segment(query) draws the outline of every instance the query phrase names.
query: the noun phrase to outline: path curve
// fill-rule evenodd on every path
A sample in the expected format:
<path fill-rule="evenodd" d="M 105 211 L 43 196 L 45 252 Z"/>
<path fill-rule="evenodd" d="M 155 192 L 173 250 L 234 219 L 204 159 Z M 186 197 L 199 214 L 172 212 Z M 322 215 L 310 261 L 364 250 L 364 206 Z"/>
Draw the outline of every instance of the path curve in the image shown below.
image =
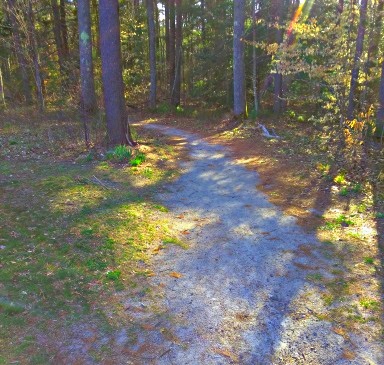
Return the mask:
<path fill-rule="evenodd" d="M 324 261 L 318 253 L 320 244 L 313 235 L 304 233 L 293 217 L 286 215 L 268 201 L 266 195 L 256 189 L 259 179 L 257 174 L 234 162 L 225 147 L 209 144 L 196 135 L 172 128 L 149 123 L 146 128 L 171 136 L 177 137 L 187 142 L 191 160 L 182 164 L 182 173 L 179 179 L 168 187 L 159 197 L 178 219 L 180 230 L 186 230 L 184 236 L 190 247 L 186 250 L 176 246 L 170 246 L 154 259 L 154 269 L 157 275 L 152 278 L 153 284 L 162 288 L 164 292 L 162 305 L 167 308 L 172 326 L 173 341 L 165 354 L 156 360 L 155 364 L 199 365 L 240 363 L 249 365 L 292 364 L 327 364 L 331 365 L 384 363 L 378 356 L 381 352 L 366 345 L 358 344 L 357 356 L 353 359 L 346 360 L 345 352 L 351 345 L 351 341 L 334 332 L 331 323 L 320 319 L 324 311 L 321 286 L 315 284 L 307 278 L 316 273 L 331 277 L 326 268 L 330 263 Z M 172 272 L 180 273 L 183 277 L 177 278 L 170 276 Z"/>

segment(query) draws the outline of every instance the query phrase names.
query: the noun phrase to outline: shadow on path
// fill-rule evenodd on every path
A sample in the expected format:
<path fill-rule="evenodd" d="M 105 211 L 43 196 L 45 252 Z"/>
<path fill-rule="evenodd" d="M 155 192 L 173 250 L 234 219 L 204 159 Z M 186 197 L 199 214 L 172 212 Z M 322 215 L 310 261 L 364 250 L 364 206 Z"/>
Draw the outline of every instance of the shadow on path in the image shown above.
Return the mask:
<path fill-rule="evenodd" d="M 314 236 L 304 233 L 292 217 L 285 215 L 268 201 L 265 195 L 256 190 L 258 175 L 236 164 L 226 156 L 226 150 L 220 146 L 208 144 L 195 135 L 171 128 L 155 125 L 148 125 L 144 127 L 184 139 L 190 147 L 192 160 L 183 164 L 181 177 L 160 197 L 171 210 L 181 218 L 180 226 L 185 228 L 190 247 L 187 251 L 174 246 L 155 258 L 155 266 L 159 272 L 153 279 L 154 284 L 164 287 L 164 304 L 169 311 L 176 339 L 167 353 L 158 360 L 155 364 L 224 364 L 229 363 L 254 364 L 344 364 L 348 363 L 369 364 L 362 358 L 354 359 L 358 362 L 346 362 L 342 355 L 345 342 L 343 337 L 333 332 L 331 323 L 322 319 L 324 310 L 321 286 L 316 285 L 309 279 L 317 274 L 330 275 L 325 269 L 327 265 L 316 252 L 319 244 Z M 182 278 L 172 278 L 171 272 L 182 273 Z"/>

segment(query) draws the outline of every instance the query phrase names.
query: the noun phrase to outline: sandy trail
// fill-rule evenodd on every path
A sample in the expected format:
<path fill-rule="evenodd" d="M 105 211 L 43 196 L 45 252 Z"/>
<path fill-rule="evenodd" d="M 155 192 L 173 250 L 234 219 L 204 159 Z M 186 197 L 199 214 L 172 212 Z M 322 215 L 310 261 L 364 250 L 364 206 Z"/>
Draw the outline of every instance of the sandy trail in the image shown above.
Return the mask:
<path fill-rule="evenodd" d="M 153 363 L 160 364 L 227 364 L 231 363 L 250 364 L 375 364 L 384 363 L 380 349 L 362 339 L 347 339 L 334 332 L 330 322 L 319 319 L 326 311 L 323 305 L 321 285 L 316 285 L 309 278 L 319 272 L 326 277 L 333 277 L 326 269 L 333 263 L 324 261 L 318 253 L 321 245 L 314 236 L 304 233 L 292 217 L 285 215 L 267 200 L 266 196 L 255 188 L 259 181 L 256 173 L 248 170 L 231 160 L 225 148 L 207 143 L 197 136 L 177 129 L 152 124 L 145 127 L 180 139 L 188 144 L 191 160 L 182 164 L 182 176 L 159 197 L 178 219 L 178 229 L 187 231 L 185 236 L 190 246 L 187 250 L 177 247 L 171 247 L 153 259 L 156 275 L 152 280 L 154 285 L 164 287 L 163 306 L 167 307 L 172 325 L 172 340 L 167 351 Z M 352 350 L 356 354 L 354 359 L 347 359 L 345 353 Z M 170 276 L 172 272 L 180 273 L 183 277 L 177 278 Z"/>

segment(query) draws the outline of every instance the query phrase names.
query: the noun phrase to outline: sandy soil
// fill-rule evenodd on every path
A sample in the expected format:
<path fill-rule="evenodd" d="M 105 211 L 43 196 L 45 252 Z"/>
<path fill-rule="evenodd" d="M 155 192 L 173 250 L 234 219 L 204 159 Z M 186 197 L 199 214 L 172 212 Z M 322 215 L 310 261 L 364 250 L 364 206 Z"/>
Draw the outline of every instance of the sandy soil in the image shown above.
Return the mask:
<path fill-rule="evenodd" d="M 285 214 L 278 208 L 269 202 L 266 196 L 255 187 L 260 183 L 257 173 L 248 170 L 233 161 L 223 146 L 209 144 L 195 135 L 172 128 L 149 124 L 147 128 L 179 138 L 180 143 L 187 143 L 191 159 L 183 163 L 181 177 L 159 197 L 178 218 L 175 227 L 189 244 L 189 250 L 172 246 L 155 257 L 153 285 L 161 290 L 157 305 L 167 309 L 167 342 L 162 342 L 160 352 L 143 363 L 166 364 L 358 364 L 383 364 L 384 358 L 380 344 L 365 337 L 346 337 L 339 333 L 326 318 L 322 297 L 325 289 L 312 278 L 314 274 L 333 279 L 330 270 L 335 263 L 321 255 L 321 244 L 314 235 L 304 232 L 293 217 Z"/>

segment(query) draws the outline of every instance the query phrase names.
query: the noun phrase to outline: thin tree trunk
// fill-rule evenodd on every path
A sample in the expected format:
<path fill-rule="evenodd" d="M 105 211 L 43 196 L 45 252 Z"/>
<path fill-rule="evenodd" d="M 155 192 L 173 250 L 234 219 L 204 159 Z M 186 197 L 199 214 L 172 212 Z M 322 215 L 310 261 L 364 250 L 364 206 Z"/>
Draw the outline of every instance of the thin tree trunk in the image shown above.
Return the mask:
<path fill-rule="evenodd" d="M 98 9 L 97 0 L 92 0 L 91 5 L 92 3 L 92 9 L 95 15 L 95 25 L 96 31 L 94 32 L 96 49 L 96 53 L 99 57 L 100 53 L 100 40 L 99 33 L 100 35 L 99 28 L 99 14 Z"/>
<path fill-rule="evenodd" d="M 379 105 L 377 113 L 377 125 L 384 130 L 384 59 L 381 63 L 381 77 L 380 81 L 379 98 Z"/>
<path fill-rule="evenodd" d="M 69 56 L 68 34 L 68 30 L 66 20 L 65 0 L 60 0 L 60 23 L 63 46 L 64 59 L 65 58 L 67 62 L 67 60 Z"/>
<path fill-rule="evenodd" d="M 150 82 L 149 105 L 150 108 L 154 108 L 156 105 L 156 93 L 157 89 L 156 70 L 156 40 L 154 16 L 154 0 L 147 0 L 147 13 L 148 25 L 149 47 L 149 52 L 150 74 Z"/>
<path fill-rule="evenodd" d="M 175 41 L 175 66 L 174 83 L 172 89 L 171 104 L 177 107 L 180 103 L 181 97 L 181 80 L 182 48 L 182 17 L 181 0 L 176 0 L 176 18 Z"/>
<path fill-rule="evenodd" d="M 78 0 L 78 18 L 79 40 L 80 77 L 81 89 L 81 114 L 83 122 L 85 139 L 86 145 L 88 146 L 90 142 L 90 138 L 89 125 L 92 113 L 97 109 L 94 81 L 92 50 L 92 38 L 91 25 L 90 4 L 89 0 Z"/>
<path fill-rule="evenodd" d="M 34 67 L 35 79 L 37 94 L 39 108 L 40 112 L 43 112 L 45 108 L 44 95 L 43 97 L 42 81 L 40 65 L 38 50 L 36 37 L 36 33 L 34 16 L 32 4 L 32 0 L 28 0 L 28 16 L 27 22 L 30 44 L 31 51 Z"/>
<path fill-rule="evenodd" d="M 110 145 L 115 145 L 124 144 L 135 145 L 131 135 L 128 120 L 124 94 L 124 85 L 122 75 L 122 67 L 120 37 L 119 6 L 118 0 L 99 0 L 100 39 L 100 44 L 102 67 L 102 77 L 104 96 L 104 104 L 106 115 L 107 128 Z"/>
<path fill-rule="evenodd" d="M 277 69 L 273 76 L 274 78 L 274 113 L 277 114 L 281 113 L 283 109 L 283 76 Z M 275 40 L 277 44 L 281 44 L 283 40 L 283 33 L 282 24 L 284 8 L 284 3 L 277 2 L 276 7 L 276 15 L 275 20 L 277 24 L 276 34 L 275 36 Z"/>
<path fill-rule="evenodd" d="M 366 25 L 366 20 L 367 6 L 368 0 L 362 0 L 360 7 L 360 17 L 358 30 L 356 42 L 356 47 L 351 78 L 349 94 L 348 103 L 347 116 L 348 120 L 352 120 L 354 115 L 355 104 L 354 100 L 358 81 L 360 66 L 360 59 L 363 51 L 363 47 Z"/>
<path fill-rule="evenodd" d="M 175 35 L 176 31 L 175 26 L 176 28 L 175 19 L 175 0 L 168 0 L 169 2 L 169 25 L 170 23 L 169 30 L 169 83 L 170 97 L 172 98 L 175 74 Z"/>
<path fill-rule="evenodd" d="M 234 2 L 234 27 L 233 50 L 233 72 L 234 94 L 234 117 L 240 117 L 245 114 L 245 76 L 244 53 L 244 45 L 242 39 L 244 33 L 245 11 L 245 0 L 239 0 Z"/>
<path fill-rule="evenodd" d="M 67 84 L 67 78 L 65 61 L 65 57 L 64 46 L 62 36 L 61 23 L 60 8 L 56 0 L 51 0 L 51 4 L 53 19 L 53 30 L 56 48 L 57 50 L 59 69 L 60 67 L 60 73 L 65 84 Z"/>
<path fill-rule="evenodd" d="M 201 39 L 204 45 L 206 38 L 206 23 L 205 16 L 205 0 L 201 0 L 200 2 L 201 16 Z"/>
<path fill-rule="evenodd" d="M 164 23 L 165 31 L 165 37 L 166 55 L 166 59 L 167 63 L 169 62 L 170 54 L 170 17 L 169 0 L 166 0 L 164 3 L 164 19 L 165 25 Z"/>
<path fill-rule="evenodd" d="M 6 102 L 5 98 L 4 85 L 3 81 L 2 70 L 0 66 L 0 92 L 1 98 L 4 108 L 6 108 Z"/>
<path fill-rule="evenodd" d="M 256 113 L 257 115 L 259 107 L 258 109 L 259 102 L 258 104 L 257 85 L 257 67 L 256 46 L 256 0 L 252 0 L 252 18 L 253 22 L 252 27 L 252 42 L 253 40 L 252 49 L 252 83 L 253 89 L 254 103 L 254 107 L 255 115 Z"/>
<path fill-rule="evenodd" d="M 23 93 L 25 98 L 25 100 L 28 105 L 32 104 L 32 97 L 27 67 L 27 63 L 22 44 L 19 30 L 20 28 L 17 18 L 17 9 L 15 0 L 7 0 L 8 4 L 10 18 L 12 29 L 15 52 L 17 57 L 19 67 L 19 71 L 21 76 Z"/>

